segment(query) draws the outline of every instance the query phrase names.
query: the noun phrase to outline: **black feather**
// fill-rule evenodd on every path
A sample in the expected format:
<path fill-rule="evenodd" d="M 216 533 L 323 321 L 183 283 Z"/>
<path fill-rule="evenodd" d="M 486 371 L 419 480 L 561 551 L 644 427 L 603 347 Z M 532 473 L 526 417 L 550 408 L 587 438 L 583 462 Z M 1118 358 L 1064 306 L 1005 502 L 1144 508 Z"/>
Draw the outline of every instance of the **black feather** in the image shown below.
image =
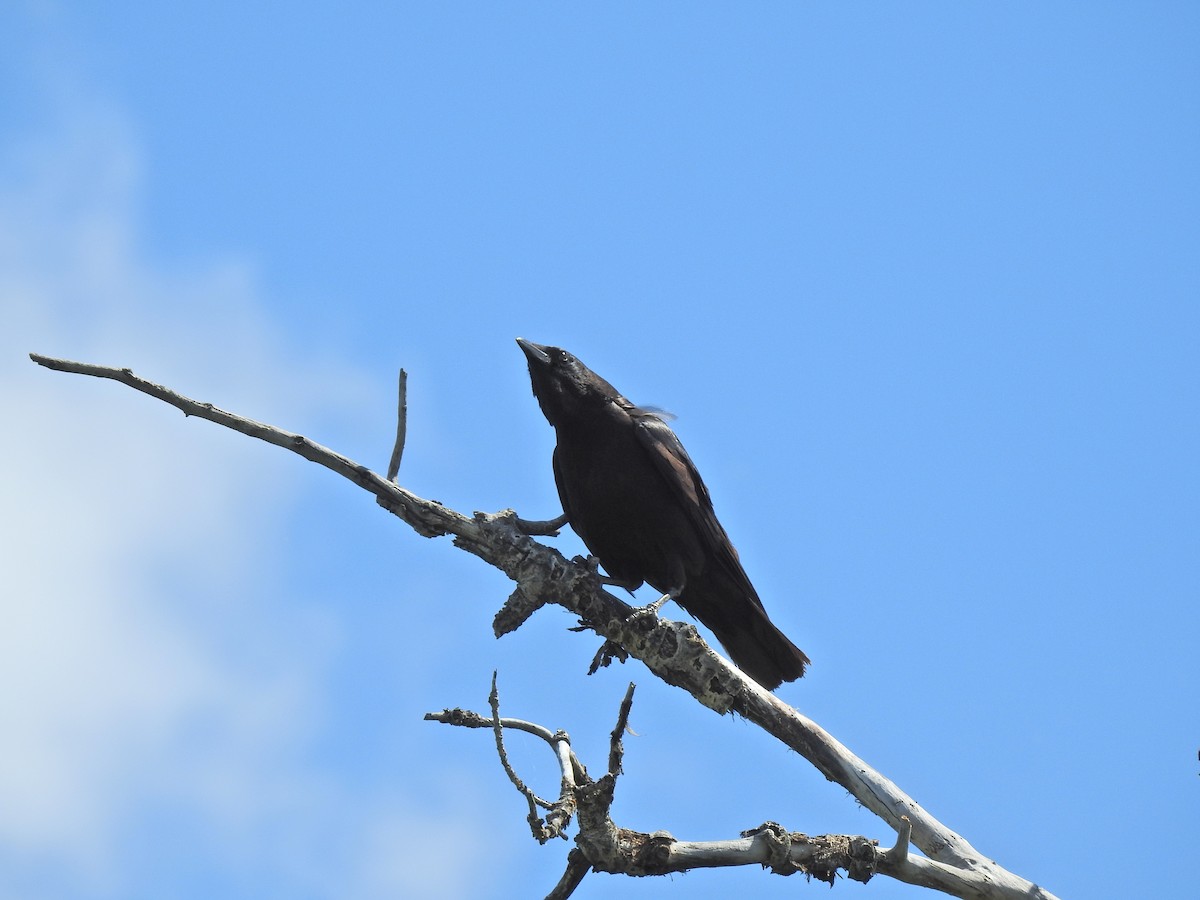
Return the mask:
<path fill-rule="evenodd" d="M 657 411 L 636 406 L 567 351 L 517 339 L 527 358 L 534 394 L 558 437 L 553 463 L 559 495 L 570 524 L 612 578 L 634 590 L 644 582 L 663 593 L 673 592 L 682 607 L 711 629 L 736 664 L 768 690 L 803 676 L 809 658 L 772 624 L 729 539 L 715 515 L 708 490 L 678 438 Z"/>

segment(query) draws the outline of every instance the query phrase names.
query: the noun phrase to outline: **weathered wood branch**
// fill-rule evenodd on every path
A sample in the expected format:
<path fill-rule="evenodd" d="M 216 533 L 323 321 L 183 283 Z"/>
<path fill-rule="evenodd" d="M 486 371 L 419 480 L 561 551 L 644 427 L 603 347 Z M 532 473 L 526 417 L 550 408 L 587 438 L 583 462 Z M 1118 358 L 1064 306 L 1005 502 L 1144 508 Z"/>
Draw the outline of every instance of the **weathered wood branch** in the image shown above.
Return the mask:
<path fill-rule="evenodd" d="M 621 765 L 620 737 L 626 729 L 634 690 L 632 682 L 625 696 L 612 735 L 608 772 L 598 780 L 591 779 L 570 748 L 570 739 L 563 730 L 552 733 L 545 726 L 500 717 L 494 676 L 490 699 L 492 718 L 460 709 L 425 714 L 426 719 L 454 725 L 481 728 L 493 723 L 497 731 L 497 748 L 506 772 L 525 796 L 532 796 L 507 761 L 499 731 L 503 728 L 522 730 L 540 737 L 554 749 L 562 772 L 562 796 L 554 806 L 563 825 L 573 811 L 578 810 L 580 831 L 576 839 L 577 849 L 569 854 L 567 870 L 546 900 L 568 898 L 589 871 L 638 876 L 661 875 L 701 868 L 759 865 L 783 876 L 799 873 L 833 885 L 841 869 L 852 879 L 865 883 L 875 874 L 882 855 L 876 842 L 862 836 L 836 835 L 808 836 L 769 822 L 742 833 L 738 839 L 701 842 L 679 841 L 665 831 L 647 833 L 621 828 L 611 820 L 610 810 Z"/>
<path fill-rule="evenodd" d="M 175 406 L 186 415 L 204 419 L 286 449 L 336 472 L 375 496 L 378 502 L 426 538 L 452 534 L 455 545 L 503 571 L 518 585 L 492 624 L 497 637 L 514 629 L 538 607 L 552 602 L 578 615 L 584 625 L 645 664 L 659 678 L 686 691 L 705 706 L 721 714 L 732 712 L 748 719 L 798 753 L 899 832 L 908 818 L 912 843 L 929 858 L 881 853 L 877 871 L 910 883 L 934 888 L 959 897 L 992 900 L 1055 900 L 1054 895 L 987 858 L 810 719 L 752 681 L 708 647 L 692 625 L 646 616 L 633 617 L 631 606 L 603 590 L 594 568 L 581 559 L 572 561 L 523 532 L 513 510 L 468 516 L 409 492 L 371 470 L 303 436 L 233 414 L 208 403 L 196 401 L 135 375 L 132 371 L 29 354 L 36 363 L 55 370 L 112 379 Z"/>
<path fill-rule="evenodd" d="M 406 441 L 407 427 L 407 372 L 401 367 L 398 379 L 398 395 L 397 432 L 391 457 L 388 466 L 386 476 L 387 480 L 395 482 L 399 469 Z"/>
<path fill-rule="evenodd" d="M 550 732 L 547 728 L 523 720 L 500 717 L 496 676 L 494 672 L 489 700 L 493 715 L 489 718 L 476 713 L 460 709 L 447 709 L 437 713 L 426 713 L 424 719 L 462 727 L 492 729 L 500 761 L 511 782 L 528 802 L 529 812 L 527 819 L 534 838 L 543 844 L 554 838 L 566 838 L 565 832 L 577 807 L 575 792 L 577 784 L 587 779 L 587 773 L 571 750 L 569 736 L 564 732 Z M 509 762 L 503 736 L 504 729 L 523 731 L 545 741 L 554 752 L 561 771 L 560 795 L 557 801 L 552 802 L 541 799 L 527 787 Z M 549 811 L 544 821 L 538 816 L 536 810 L 538 806 Z"/>

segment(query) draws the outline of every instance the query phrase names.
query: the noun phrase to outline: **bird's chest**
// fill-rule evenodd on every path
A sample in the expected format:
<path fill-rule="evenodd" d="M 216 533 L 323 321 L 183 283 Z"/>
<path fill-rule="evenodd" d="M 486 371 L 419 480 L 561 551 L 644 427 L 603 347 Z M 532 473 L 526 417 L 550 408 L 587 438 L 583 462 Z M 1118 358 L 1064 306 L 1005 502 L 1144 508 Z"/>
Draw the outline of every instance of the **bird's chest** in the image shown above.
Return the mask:
<path fill-rule="evenodd" d="M 555 452 L 555 474 L 563 501 L 581 521 L 576 524 L 597 523 L 614 519 L 625 520 L 634 515 L 661 505 L 663 489 L 652 462 L 630 427 L 608 431 L 598 430 L 577 438 L 560 436 Z"/>
<path fill-rule="evenodd" d="M 666 590 L 699 554 L 693 528 L 676 495 L 631 425 L 627 428 L 594 429 L 580 436 L 560 436 L 555 453 L 555 475 L 561 499 L 572 527 L 610 574 L 623 580 L 644 581 Z"/>

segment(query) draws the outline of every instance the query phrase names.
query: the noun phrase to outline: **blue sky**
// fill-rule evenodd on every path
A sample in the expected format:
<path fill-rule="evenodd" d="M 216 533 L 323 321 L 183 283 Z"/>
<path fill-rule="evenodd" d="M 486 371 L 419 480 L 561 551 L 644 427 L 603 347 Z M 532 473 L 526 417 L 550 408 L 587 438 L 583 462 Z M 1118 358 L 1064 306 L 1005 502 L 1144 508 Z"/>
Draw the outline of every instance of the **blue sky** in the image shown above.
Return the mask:
<path fill-rule="evenodd" d="M 1200 778 L 1197 413 L 1200 276 L 1200 13 L 1193 4 L 387 4 L 300 8 L 279 4 L 75 4 L 17 1 L 0 10 L 0 386 L 7 422 L 0 644 L 0 898 L 540 897 L 559 877 L 569 845 L 536 846 L 487 737 L 421 722 L 425 710 L 485 706 L 491 672 L 498 669 L 505 712 L 569 731 L 595 771 L 628 680 L 639 684 L 615 815 L 621 825 L 696 840 L 724 838 L 769 819 L 804 832 L 892 833 L 812 769 L 743 722 L 716 718 L 633 663 L 583 676 L 598 643 L 554 609 L 498 642 L 489 626 L 510 585 L 447 541 L 417 538 L 349 484 L 290 455 L 191 419 L 122 387 L 37 370 L 29 350 L 127 367 L 188 394 L 310 436 L 380 470 L 391 448 L 396 370 L 409 371 L 409 437 L 401 483 L 464 511 L 513 507 L 534 518 L 558 512 L 549 461 L 553 438 L 531 395 L 515 336 L 567 346 L 634 400 L 669 409 L 773 618 L 815 661 L 809 676 L 780 692 L 988 855 L 1065 898 L 1190 897 L 1186 866 L 1112 864 L 1098 848 L 1195 846 Z M 780 897 L 821 890 L 745 869 L 637 881 L 590 875 L 576 897 Z M 557 783 L 549 754 L 518 744 L 516 763 L 546 793 Z M 919 890 L 883 880 L 837 886 L 848 897 L 915 898 Z"/>

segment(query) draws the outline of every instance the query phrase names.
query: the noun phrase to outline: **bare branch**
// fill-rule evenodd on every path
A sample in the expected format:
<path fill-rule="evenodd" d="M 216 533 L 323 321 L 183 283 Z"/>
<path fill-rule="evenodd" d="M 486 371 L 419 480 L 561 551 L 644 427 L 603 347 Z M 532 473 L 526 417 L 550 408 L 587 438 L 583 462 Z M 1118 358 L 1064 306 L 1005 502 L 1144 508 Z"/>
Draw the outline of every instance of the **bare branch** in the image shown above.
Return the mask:
<path fill-rule="evenodd" d="M 902 816 L 896 844 L 890 851 L 886 851 L 889 860 L 898 865 L 903 863 L 907 860 L 912 829 L 911 822 L 907 816 Z"/>
<path fill-rule="evenodd" d="M 619 709 L 618 720 L 610 736 L 610 751 L 608 765 L 608 773 L 616 777 L 622 773 L 623 745 L 623 736 L 628 727 L 628 721 L 631 710 L 633 697 L 636 687 L 635 683 L 631 682 Z"/>
<path fill-rule="evenodd" d="M 493 729 L 494 725 L 493 719 L 468 710 L 454 708 L 435 713 L 431 712 L 424 715 L 423 720 L 432 721 L 459 727 Z M 506 717 L 499 719 L 502 728 L 525 732 L 541 739 L 552 746 L 556 738 L 555 734 L 545 727 L 523 720 Z"/>
<path fill-rule="evenodd" d="M 523 720 L 500 717 L 496 676 L 494 672 L 489 700 L 492 713 L 490 718 L 462 709 L 444 710 L 440 713 L 426 713 L 423 719 L 470 728 L 491 728 L 494 733 L 497 751 L 503 767 L 510 780 L 527 801 L 529 808 L 527 819 L 534 837 L 542 844 L 555 837 L 565 838 L 565 832 L 576 809 L 575 789 L 577 782 L 587 778 L 586 771 L 571 749 L 569 736 L 564 732 L 551 732 L 545 727 Z M 519 730 L 535 736 L 546 742 L 554 752 L 561 771 L 560 794 L 558 800 L 552 803 L 537 796 L 522 780 L 510 764 L 502 735 L 503 729 Z M 537 806 L 549 811 L 544 821 L 536 815 Z"/>
<path fill-rule="evenodd" d="M 578 848 L 573 848 L 568 855 L 567 869 L 555 888 L 547 895 L 546 900 L 567 900 L 592 868 L 586 857 Z"/>
<path fill-rule="evenodd" d="M 568 793 L 578 804 L 580 832 L 566 872 L 550 897 L 568 897 L 589 868 L 608 873 L 634 875 L 660 875 L 693 869 L 758 864 L 778 875 L 802 874 L 832 884 L 839 870 L 845 870 L 850 878 L 865 882 L 875 874 L 878 855 L 875 842 L 861 836 L 829 835 L 814 837 L 791 832 L 771 821 L 741 834 L 740 839 L 702 842 L 680 842 L 664 830 L 650 834 L 617 827 L 609 816 L 619 769 L 619 738 L 626 728 L 634 688 L 631 683 L 625 695 L 613 737 L 609 772 L 594 782 L 579 765 L 574 783 L 564 783 L 564 801 Z M 455 711 L 463 719 L 470 718 L 476 726 L 483 723 L 486 717 Z M 497 702 L 492 689 L 493 719 L 497 720 Z M 532 726 L 545 736 L 549 729 Z"/>
<path fill-rule="evenodd" d="M 584 563 L 571 561 L 522 532 L 512 510 L 469 517 L 415 495 L 349 459 L 302 436 L 260 423 L 188 398 L 134 375 L 130 370 L 97 366 L 31 354 L 32 360 L 48 368 L 116 380 L 181 409 L 187 415 L 205 419 L 284 448 L 329 468 L 376 496 L 377 502 L 425 537 L 453 534 L 455 545 L 493 565 L 517 582 L 523 605 L 555 603 L 578 615 L 583 624 L 629 655 L 636 657 L 661 679 L 687 691 L 701 703 L 719 713 L 733 712 L 753 722 L 806 759 L 899 832 L 904 816 L 911 821 L 911 840 L 929 859 L 886 860 L 890 875 L 966 897 L 1054 900 L 1052 894 L 999 866 L 930 814 L 913 799 L 808 718 L 748 678 L 709 648 L 691 625 L 654 617 L 633 617 L 631 607 L 602 589 L 595 570 Z"/>
<path fill-rule="evenodd" d="M 533 536 L 557 536 L 560 529 L 568 523 L 568 516 L 564 513 L 554 519 L 546 520 L 528 520 L 517 517 L 516 525 L 523 533 Z"/>
<path fill-rule="evenodd" d="M 538 797 L 523 781 L 517 774 L 509 761 L 503 739 L 503 728 L 499 714 L 499 703 L 496 672 L 493 672 L 489 702 L 492 713 L 492 722 L 497 751 L 503 768 L 512 783 L 528 802 L 529 812 L 527 819 L 536 837 L 539 833 L 542 823 L 536 812 L 537 805 L 547 810 L 551 808 L 551 803 Z"/>
<path fill-rule="evenodd" d="M 496 614 L 493 620 L 493 633 L 498 638 L 519 628 L 538 609 L 545 605 L 545 599 L 530 596 L 518 585 Z"/>
<path fill-rule="evenodd" d="M 983 900 L 1024 900 L 1029 897 L 1053 898 L 1036 886 L 1027 891 L 993 881 L 988 873 L 953 867 L 907 853 L 907 836 L 912 827 L 906 822 L 893 849 L 880 852 L 874 839 L 852 835 L 810 835 L 789 831 L 773 821 L 743 832 L 738 839 L 698 842 L 680 841 L 668 832 L 639 832 L 617 826 L 609 816 L 617 779 L 613 770 L 593 782 L 575 760 L 575 782 L 568 788 L 564 781 L 564 799 L 569 789 L 577 803 L 580 831 L 565 874 L 548 897 L 567 898 L 590 869 L 607 873 L 639 876 L 667 874 L 701 868 L 759 865 L 778 875 L 801 874 L 833 885 L 840 870 L 853 880 L 866 882 L 877 873 L 959 897 Z M 439 714 L 428 714 L 426 718 L 474 727 L 489 727 L 488 717 L 456 709 Z M 499 720 L 548 740 L 565 735 L 522 720 Z M 622 719 L 632 698 L 632 684 L 622 704 Z M 619 734 L 624 726 L 619 722 L 613 734 Z"/>
<path fill-rule="evenodd" d="M 161 400 L 181 410 L 185 415 L 208 420 L 246 435 L 286 449 L 341 475 L 376 496 L 380 504 L 404 520 L 420 534 L 431 537 L 447 534 L 475 536 L 479 529 L 475 521 L 437 503 L 420 498 L 388 481 L 366 467 L 302 436 L 222 410 L 210 403 L 199 402 L 135 375 L 130 369 L 107 367 L 47 357 L 30 353 L 31 360 L 50 369 L 114 380 Z"/>
<path fill-rule="evenodd" d="M 397 432 L 393 450 L 389 463 L 386 476 L 388 481 L 395 482 L 403 454 L 406 438 L 407 412 L 406 386 L 407 382 L 407 373 L 402 367 L 399 372 L 398 385 L 398 399 Z"/>

